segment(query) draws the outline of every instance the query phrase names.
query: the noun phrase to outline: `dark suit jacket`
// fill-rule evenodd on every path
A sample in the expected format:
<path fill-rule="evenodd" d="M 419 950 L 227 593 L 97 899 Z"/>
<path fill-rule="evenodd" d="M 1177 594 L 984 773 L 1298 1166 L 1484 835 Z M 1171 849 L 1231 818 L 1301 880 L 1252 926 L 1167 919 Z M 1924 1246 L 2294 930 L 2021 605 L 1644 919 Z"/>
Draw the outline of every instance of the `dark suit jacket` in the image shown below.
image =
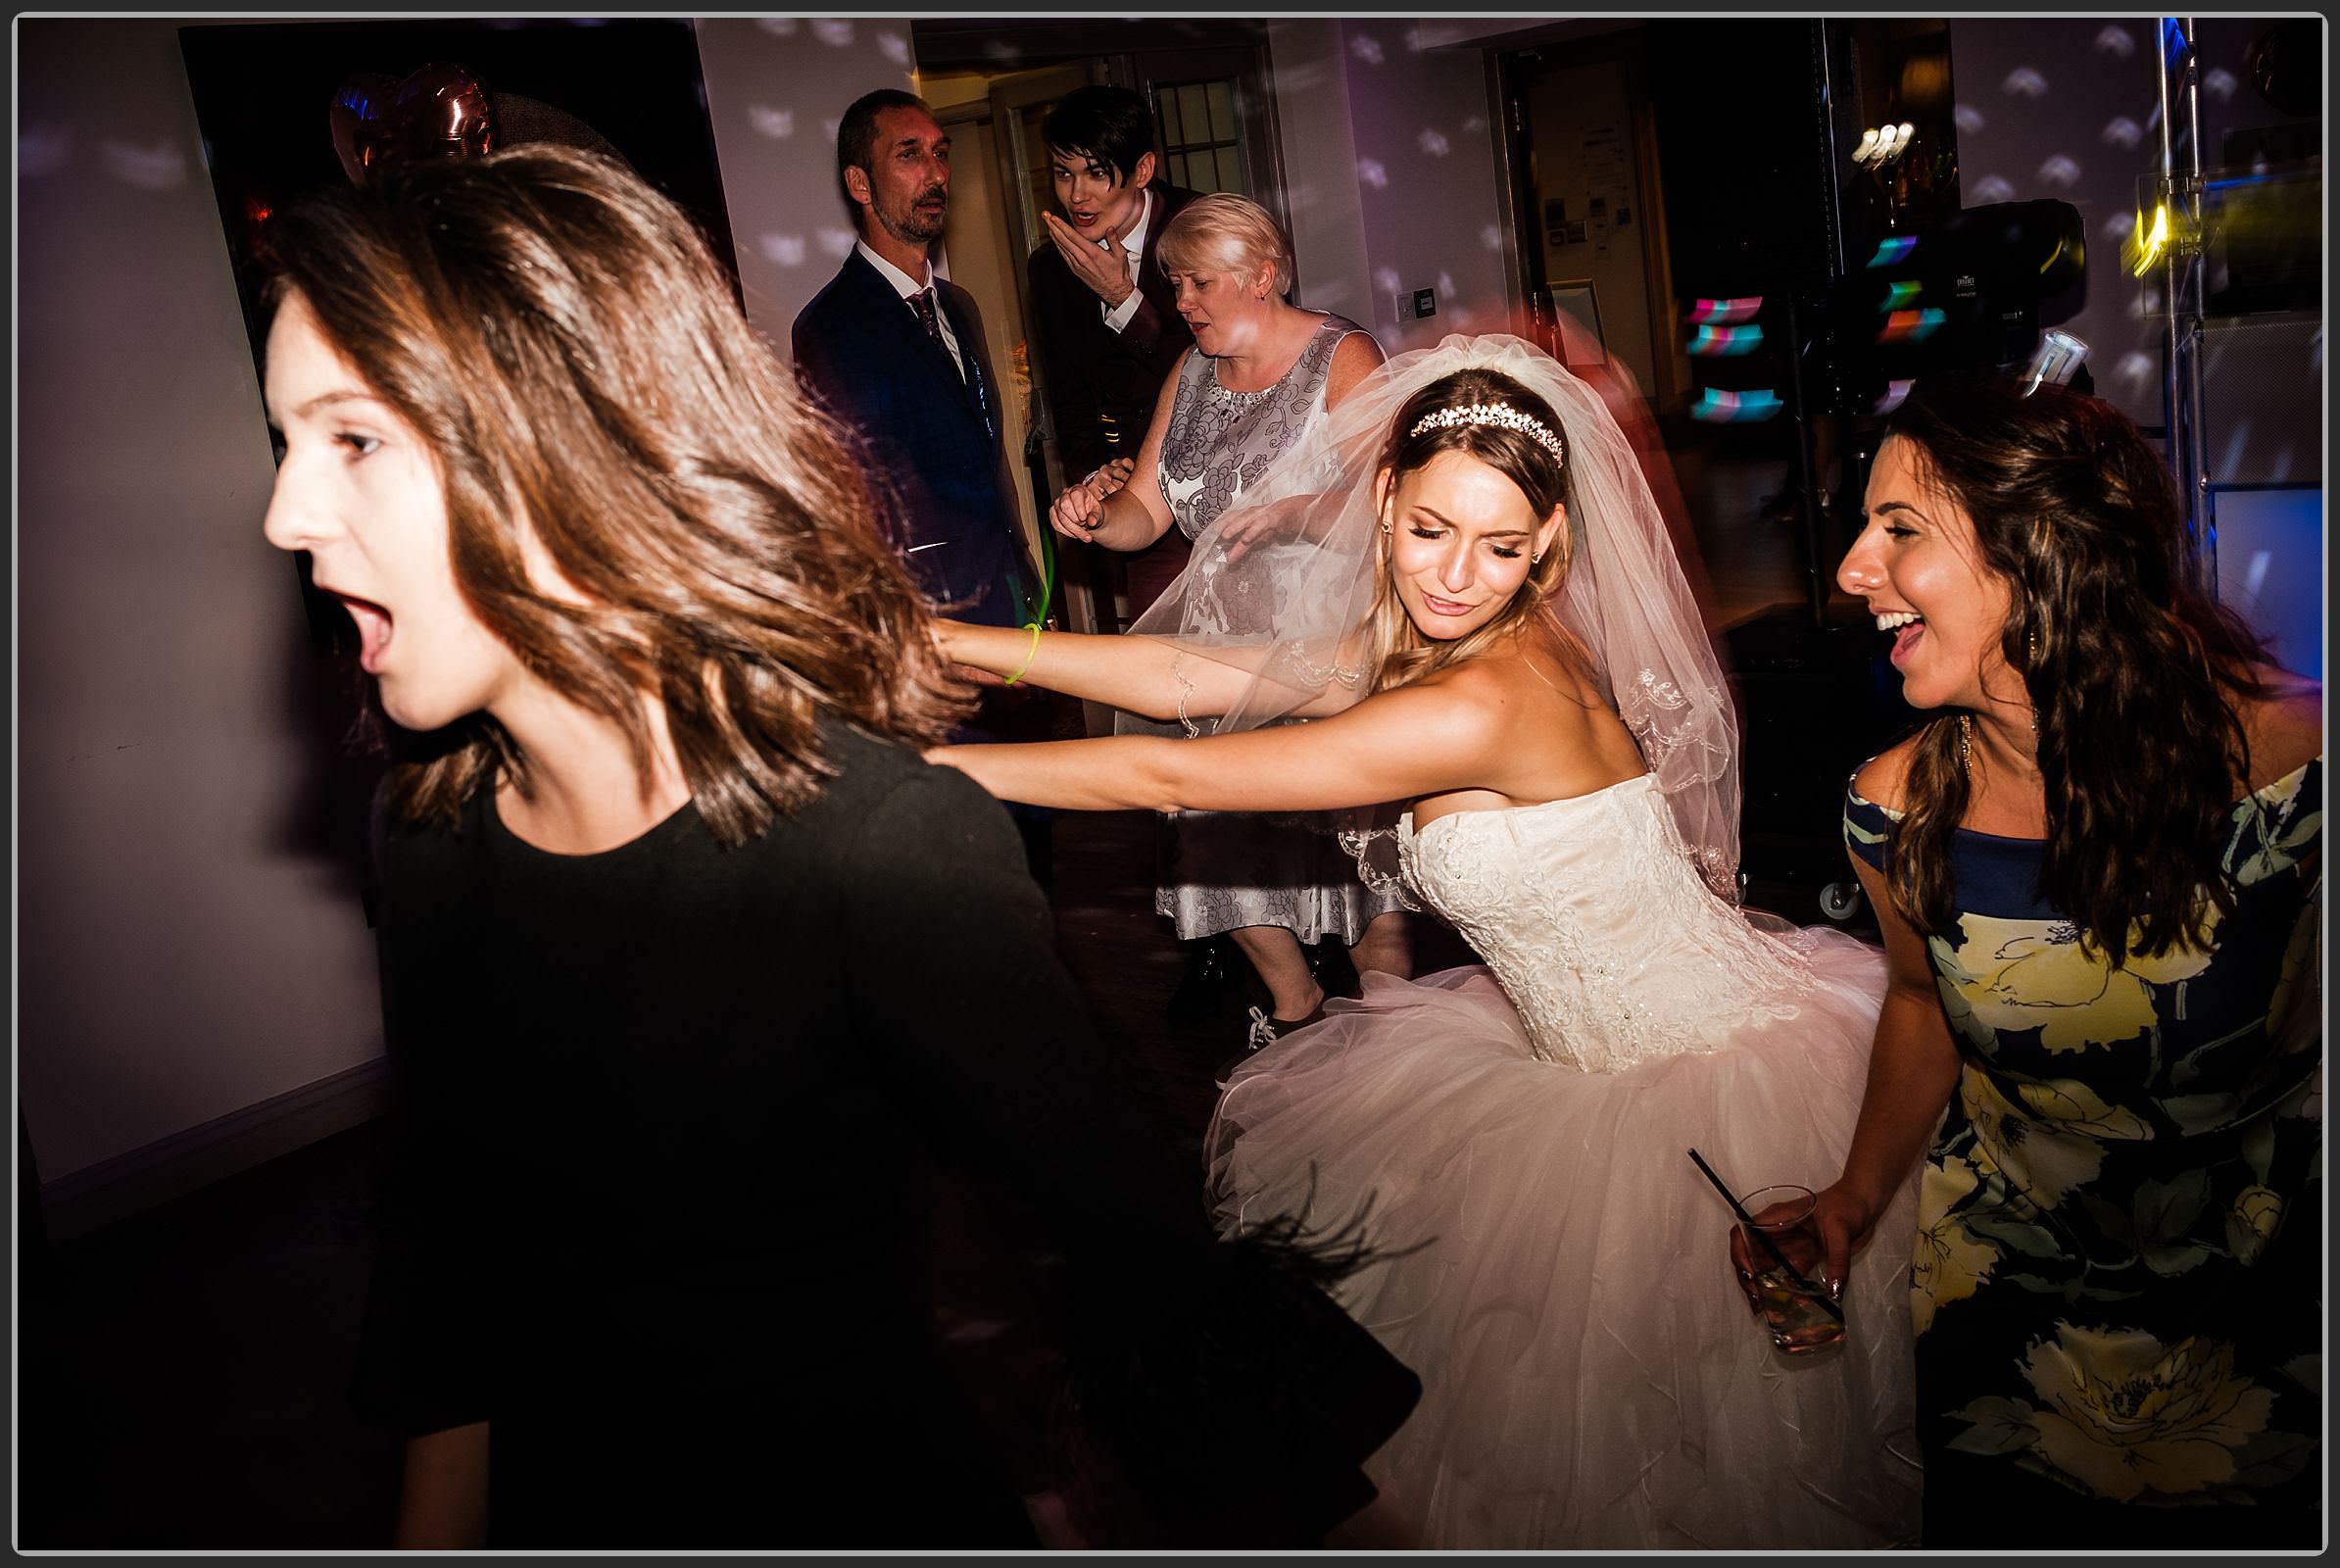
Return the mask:
<path fill-rule="evenodd" d="M 1194 338 L 1175 307 L 1174 292 L 1157 260 L 1158 242 L 1171 218 L 1195 197 L 1193 191 L 1158 183 L 1151 187 L 1154 203 L 1142 248 L 1138 284 L 1143 300 L 1125 329 L 1117 334 L 1104 324 L 1099 298 L 1075 276 L 1052 241 L 1034 250 L 1028 264 L 1036 341 L 1067 483 L 1085 476 L 1114 455 L 1136 457 L 1167 376 Z M 1119 447 L 1108 444 L 1107 418 L 1119 429 Z"/>
<path fill-rule="evenodd" d="M 898 548 L 923 590 L 947 612 L 971 621 L 1009 626 L 1025 620 L 1039 582 L 1023 545 L 1003 465 L 1001 396 L 988 358 L 979 311 L 967 291 L 937 277 L 937 294 L 969 369 L 964 380 L 946 350 L 927 334 L 915 312 L 856 249 L 834 279 L 798 315 L 791 331 L 796 370 L 806 391 L 859 434 L 866 470 Z"/>

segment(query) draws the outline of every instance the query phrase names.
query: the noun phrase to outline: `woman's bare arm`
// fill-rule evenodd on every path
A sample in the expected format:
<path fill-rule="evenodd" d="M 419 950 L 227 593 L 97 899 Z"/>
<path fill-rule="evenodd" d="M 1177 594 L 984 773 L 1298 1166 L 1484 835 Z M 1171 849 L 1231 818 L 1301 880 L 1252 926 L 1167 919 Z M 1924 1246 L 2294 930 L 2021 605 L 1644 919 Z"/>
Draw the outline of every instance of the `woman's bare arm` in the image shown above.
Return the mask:
<path fill-rule="evenodd" d="M 927 753 L 930 760 L 961 768 L 1000 799 L 1070 809 L 1304 811 L 1366 806 L 1470 788 L 1503 789 L 1516 762 L 1508 709 L 1487 682 L 1429 683 L 1384 692 L 1320 721 L 1187 740 L 1133 736 L 1034 744 L 942 747 Z"/>

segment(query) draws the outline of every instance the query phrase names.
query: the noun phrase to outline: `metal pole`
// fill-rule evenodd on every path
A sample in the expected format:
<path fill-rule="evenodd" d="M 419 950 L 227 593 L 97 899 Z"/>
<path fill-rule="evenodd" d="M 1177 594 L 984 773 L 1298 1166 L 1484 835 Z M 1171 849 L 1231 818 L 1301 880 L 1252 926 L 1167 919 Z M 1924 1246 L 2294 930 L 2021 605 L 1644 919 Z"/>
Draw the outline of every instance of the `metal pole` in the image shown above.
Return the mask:
<path fill-rule="evenodd" d="M 2162 202 L 2169 210 L 2169 233 L 2163 266 L 2165 428 L 2167 456 L 2177 480 L 2204 585 L 2216 591 L 2216 550 L 2208 511 L 2207 436 L 2204 426 L 2205 390 L 2201 359 L 2206 279 L 2200 138 L 2200 76 L 2192 18 L 2162 18 L 2158 41 Z M 2187 117 L 2181 153 L 2174 122 L 2180 111 Z"/>

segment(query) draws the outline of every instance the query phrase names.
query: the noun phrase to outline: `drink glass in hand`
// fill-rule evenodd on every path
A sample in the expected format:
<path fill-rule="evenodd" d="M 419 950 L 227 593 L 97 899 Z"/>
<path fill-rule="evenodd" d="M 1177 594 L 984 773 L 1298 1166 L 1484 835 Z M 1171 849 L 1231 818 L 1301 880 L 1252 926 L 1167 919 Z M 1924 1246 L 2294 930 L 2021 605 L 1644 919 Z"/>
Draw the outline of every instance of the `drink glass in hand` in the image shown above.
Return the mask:
<path fill-rule="evenodd" d="M 1822 1277 L 1825 1259 L 1822 1241 L 1813 1222 L 1815 1194 L 1803 1186 L 1776 1185 L 1743 1196 L 1740 1204 L 1806 1284 L 1800 1286 L 1745 1225 L 1734 1223 L 1731 1250 L 1734 1265 L 1756 1314 L 1763 1319 L 1776 1347 L 1788 1354 L 1803 1354 L 1841 1343 L 1845 1324 L 1823 1302 L 1840 1302 Z"/>

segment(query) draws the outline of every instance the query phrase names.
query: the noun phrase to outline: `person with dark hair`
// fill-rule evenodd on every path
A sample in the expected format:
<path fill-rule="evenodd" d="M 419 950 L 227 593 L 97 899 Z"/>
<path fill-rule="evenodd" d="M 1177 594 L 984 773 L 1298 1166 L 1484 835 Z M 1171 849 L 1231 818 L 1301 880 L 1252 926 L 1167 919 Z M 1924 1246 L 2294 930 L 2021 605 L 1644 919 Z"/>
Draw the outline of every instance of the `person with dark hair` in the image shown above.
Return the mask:
<path fill-rule="evenodd" d="M 1854 773 L 1844 808 L 1849 854 L 1883 931 L 1891 970 L 1859 1124 L 1839 1178 L 1819 1196 L 1831 1270 L 1862 1250 L 1910 1258 L 1927 1545 L 2062 1549 L 2313 1547 L 2320 1538 L 2321 1329 L 2320 687 L 2271 666 L 2261 640 L 2203 586 L 2169 467 L 2128 419 L 2094 397 L 1989 376 L 1923 380 L 1891 417 L 1867 487 L 1866 523 L 1837 575 L 1875 613 L 1922 727 Z M 1915 1167 L 1923 1173 L 1916 1231 L 1883 1210 Z"/>
<path fill-rule="evenodd" d="M 944 233 L 950 197 L 951 141 L 920 98 L 899 89 L 878 89 L 855 100 L 839 122 L 838 172 L 859 235 L 839 272 L 798 315 L 790 333 L 797 376 L 809 393 L 853 431 L 863 475 L 877 491 L 896 547 L 930 603 L 955 614 L 997 626 L 1039 625 L 1047 619 L 1043 576 L 1025 544 L 1003 448 L 1003 394 L 993 368 L 976 300 L 931 269 L 928 250 Z M 1048 715 L 1027 693 L 994 688 L 982 694 L 968 733 L 972 738 L 1026 738 L 1048 731 Z M 1036 877 L 1049 884 L 1052 841 L 1046 813 L 1019 808 L 1014 815 Z"/>
<path fill-rule="evenodd" d="M 1044 214 L 1049 242 L 1034 250 L 1028 263 L 1033 333 L 1064 474 L 1076 483 L 1115 461 L 1134 461 L 1163 383 L 1194 340 L 1157 254 L 1162 233 L 1195 193 L 1158 180 L 1153 121 L 1143 95 L 1125 88 L 1095 84 L 1069 93 L 1047 115 L 1041 131 L 1050 159 L 1052 190 L 1063 215 Z M 1167 529 L 1155 543 L 1125 562 L 1132 615 L 1151 605 L 1184 568 L 1188 543 L 1185 533 Z"/>
<path fill-rule="evenodd" d="M 951 1163 L 1016 1200 L 1062 1262 L 1048 1291 L 1081 1432 L 1108 1446 L 1164 1544 L 1302 1545 L 1371 1494 L 1355 1461 L 1404 1415 L 1415 1385 L 1316 1289 L 1346 1257 L 1286 1227 L 1259 1248 L 1218 1243 L 1087 1023 L 1004 814 L 962 776 L 919 760 L 962 707 L 913 581 L 879 532 L 848 447 L 742 316 L 728 277 L 681 211 L 618 165 L 568 149 L 524 146 L 471 160 L 412 163 L 281 216 L 265 396 L 285 449 L 264 526 L 354 618 L 369 693 L 405 744 L 376 805 L 377 937 L 398 1123 L 357 1380 L 362 1408 L 407 1438 L 399 1544 L 544 1548 L 951 1548 L 1034 1544 L 1014 1484 L 946 1365 L 923 1277 L 936 1167 Z M 1231 1429 L 1278 1463 L 1274 1496 L 1205 1487 Z"/>
<path fill-rule="evenodd" d="M 931 753 L 1004 797 L 1069 808 L 1321 812 L 1406 803 L 1394 825 L 1341 823 L 1363 872 L 1452 920 L 1486 961 L 1412 981 L 1368 973 L 1362 996 L 1271 1042 L 1232 1073 L 1208 1138 L 1216 1214 L 1232 1235 L 1289 1209 L 1327 1223 L 1370 1210 L 1381 1254 L 1337 1288 L 1341 1302 L 1425 1379 L 1423 1405 L 1372 1461 L 1383 1512 L 1344 1544 L 1480 1549 L 1885 1546 L 1915 1532 L 1907 1302 L 1893 1259 L 1856 1269 L 1839 1348 L 1784 1366 L 1717 1255 L 1731 1214 L 1683 1152 L 1695 1147 L 1745 1190 L 1832 1172 L 1850 1135 L 1884 970 L 1877 951 L 1830 929 L 1800 931 L 1736 908 L 1737 785 L 1734 707 L 1635 454 L 1597 393 L 1524 339 L 1458 336 L 1377 368 L 1198 538 L 1172 624 L 1120 637 L 1042 636 L 943 622 L 950 658 L 1133 710 L 1210 726 L 1198 739 L 1126 735 L 1047 745 L 948 747 Z"/>

